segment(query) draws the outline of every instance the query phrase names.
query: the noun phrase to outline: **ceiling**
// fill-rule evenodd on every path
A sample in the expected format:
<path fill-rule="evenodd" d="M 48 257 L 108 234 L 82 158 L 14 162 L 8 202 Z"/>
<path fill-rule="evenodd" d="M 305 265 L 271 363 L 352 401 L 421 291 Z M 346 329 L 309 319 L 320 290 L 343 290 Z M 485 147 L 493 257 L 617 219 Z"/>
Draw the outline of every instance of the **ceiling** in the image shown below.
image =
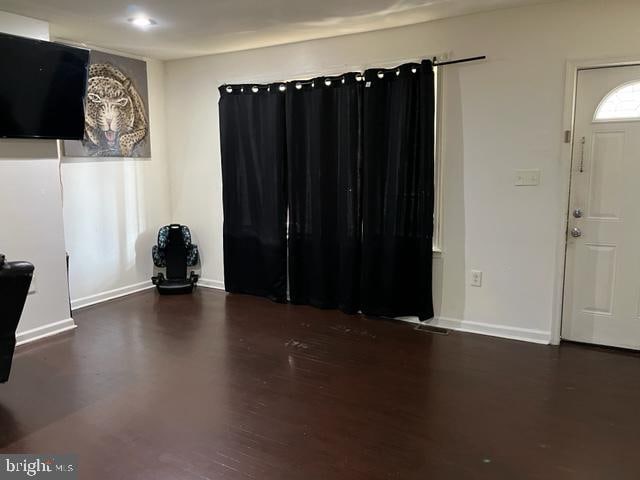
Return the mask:
<path fill-rule="evenodd" d="M 125 52 L 161 59 L 173 59 L 253 48 L 413 24 L 436 19 L 529 4 L 548 3 L 554 0 L 141 0 L 134 5 L 121 0 L 0 0 L 0 9 L 50 22 L 52 37 L 87 43 Z M 156 21 L 157 25 L 142 30 L 130 24 L 127 19 L 142 14 L 147 15 Z"/>

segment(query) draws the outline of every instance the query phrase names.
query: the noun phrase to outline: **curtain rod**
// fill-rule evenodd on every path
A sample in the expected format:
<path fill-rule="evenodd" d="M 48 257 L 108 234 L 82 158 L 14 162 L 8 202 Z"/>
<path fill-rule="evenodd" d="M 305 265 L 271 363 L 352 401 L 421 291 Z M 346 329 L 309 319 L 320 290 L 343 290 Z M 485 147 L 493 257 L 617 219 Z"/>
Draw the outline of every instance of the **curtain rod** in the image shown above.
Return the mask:
<path fill-rule="evenodd" d="M 438 62 L 436 57 L 432 57 L 432 63 L 434 67 L 438 67 L 456 64 L 472 62 L 475 61 L 486 60 L 487 56 L 483 55 L 481 56 L 477 56 L 445 61 Z M 301 80 L 297 82 L 301 85 L 311 84 L 313 80 Z M 335 78 L 340 78 L 345 75 L 328 75 L 328 77 Z M 227 87 L 228 90 L 232 85 L 226 83 L 221 85 L 221 87 Z M 273 83 L 287 83 L 290 81 L 283 81 L 281 82 L 270 82 Z M 259 86 L 257 85 L 253 88 L 259 88 L 260 86 L 264 86 L 264 83 Z"/>
<path fill-rule="evenodd" d="M 433 67 L 437 67 L 455 64 L 464 63 L 482 60 L 486 60 L 487 57 L 483 55 L 484 56 L 478 56 L 459 59 L 447 61 L 438 62 L 436 57 L 433 58 Z"/>

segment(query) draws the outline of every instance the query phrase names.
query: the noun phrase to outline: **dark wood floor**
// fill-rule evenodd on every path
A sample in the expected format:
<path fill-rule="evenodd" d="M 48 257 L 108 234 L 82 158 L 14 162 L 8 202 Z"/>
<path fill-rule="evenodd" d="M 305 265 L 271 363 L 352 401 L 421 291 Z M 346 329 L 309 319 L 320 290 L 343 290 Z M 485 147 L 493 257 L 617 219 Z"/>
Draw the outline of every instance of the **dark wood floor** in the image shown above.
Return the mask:
<path fill-rule="evenodd" d="M 150 291 L 76 312 L 77 330 L 19 349 L 10 383 L 0 386 L 0 452 L 79 454 L 81 479 L 293 479 L 297 480 L 360 479 L 638 479 L 640 475 L 640 357 L 631 354 L 573 345 L 556 348 L 466 334 L 435 335 L 414 330 L 413 325 L 351 316 L 307 307 L 279 305 L 264 300 L 201 289 L 193 296 L 161 297 Z"/>

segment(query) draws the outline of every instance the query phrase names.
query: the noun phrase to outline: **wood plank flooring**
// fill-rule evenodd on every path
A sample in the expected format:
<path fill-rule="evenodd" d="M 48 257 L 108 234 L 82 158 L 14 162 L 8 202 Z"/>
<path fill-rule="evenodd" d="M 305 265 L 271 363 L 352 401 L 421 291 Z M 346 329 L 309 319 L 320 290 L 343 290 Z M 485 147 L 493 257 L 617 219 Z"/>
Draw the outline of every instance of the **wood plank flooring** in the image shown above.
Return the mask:
<path fill-rule="evenodd" d="M 152 290 L 75 312 L 78 329 L 19 349 L 9 383 L 0 386 L 0 453 L 78 453 L 81 479 L 255 479 L 259 480 L 494 479 L 640 479 L 640 359 L 636 354 L 572 345 L 557 348 L 468 334 L 439 335 L 417 331 L 410 324 L 353 316 L 307 307 L 275 304 L 267 300 L 200 289 L 192 296 L 160 297 Z"/>

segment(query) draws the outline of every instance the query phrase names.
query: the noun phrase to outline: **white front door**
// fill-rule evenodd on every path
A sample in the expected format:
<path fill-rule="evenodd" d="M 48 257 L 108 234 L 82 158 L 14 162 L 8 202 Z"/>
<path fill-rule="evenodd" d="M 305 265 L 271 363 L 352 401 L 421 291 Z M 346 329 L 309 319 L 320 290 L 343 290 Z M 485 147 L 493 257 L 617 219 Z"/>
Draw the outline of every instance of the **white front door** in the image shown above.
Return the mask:
<path fill-rule="evenodd" d="M 568 340 L 635 349 L 640 349 L 640 66 L 630 66 L 582 70 L 578 73 L 569 219 L 569 225 L 562 332 L 562 338 Z"/>

